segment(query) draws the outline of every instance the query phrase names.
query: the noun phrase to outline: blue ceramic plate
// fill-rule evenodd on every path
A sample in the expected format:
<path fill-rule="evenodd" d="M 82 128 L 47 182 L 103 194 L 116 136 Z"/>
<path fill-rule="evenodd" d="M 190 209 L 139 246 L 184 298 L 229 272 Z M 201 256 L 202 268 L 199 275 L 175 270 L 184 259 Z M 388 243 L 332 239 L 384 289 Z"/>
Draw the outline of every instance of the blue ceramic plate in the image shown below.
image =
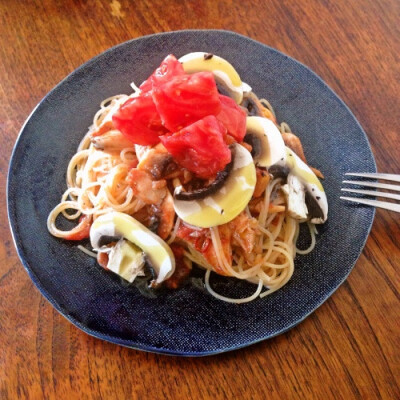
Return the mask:
<path fill-rule="evenodd" d="M 76 70 L 51 91 L 39 104 L 23 126 L 13 152 L 8 179 L 8 211 L 15 242 L 21 260 L 34 283 L 53 306 L 74 324 L 87 333 L 111 342 L 137 349 L 168 354 L 199 356 L 237 349 L 279 334 L 296 325 L 323 303 L 345 279 L 353 267 L 366 241 L 374 216 L 373 208 L 346 205 L 339 200 L 340 182 L 345 171 L 376 171 L 375 164 L 365 133 L 347 107 L 322 80 L 306 67 L 288 56 L 246 37 L 228 31 L 182 31 L 153 35 L 126 42 L 103 53 Z M 211 297 L 197 279 L 179 291 L 161 293 L 154 297 L 142 295 L 137 288 L 123 285 L 117 277 L 105 271 L 71 243 L 52 237 L 45 226 L 48 213 L 59 201 L 65 186 L 66 168 L 101 101 L 111 95 L 131 92 L 130 82 L 142 83 L 169 52 L 179 57 L 192 51 L 205 51 L 217 54 L 232 62 L 242 78 L 261 97 L 267 97 L 276 110 L 279 121 L 286 121 L 301 138 L 310 164 L 322 170 L 326 177 L 324 183 L 330 206 L 328 221 L 320 230 L 315 251 L 308 255 L 296 257 L 294 276 L 284 288 L 272 295 L 243 305 L 228 304 Z M 214 279 L 217 291 L 228 295 L 247 296 L 255 290 L 253 285 L 231 279 Z"/>

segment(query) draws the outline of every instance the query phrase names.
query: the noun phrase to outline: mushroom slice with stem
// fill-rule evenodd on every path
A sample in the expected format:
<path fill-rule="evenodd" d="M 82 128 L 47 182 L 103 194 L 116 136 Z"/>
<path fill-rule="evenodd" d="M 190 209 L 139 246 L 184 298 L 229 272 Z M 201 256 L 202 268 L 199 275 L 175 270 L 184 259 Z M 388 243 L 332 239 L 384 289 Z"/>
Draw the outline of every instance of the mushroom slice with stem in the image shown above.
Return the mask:
<path fill-rule="evenodd" d="M 126 214 L 118 212 L 111 212 L 98 217 L 91 226 L 90 235 L 91 244 L 94 249 L 100 249 L 104 243 L 104 239 L 108 239 L 112 238 L 114 240 L 125 239 L 140 248 L 145 254 L 153 271 L 154 279 L 151 284 L 154 288 L 170 277 L 173 273 L 175 269 L 175 259 L 171 249 L 162 239 L 132 217 Z"/>
<path fill-rule="evenodd" d="M 131 283 L 134 281 L 137 276 L 144 276 L 145 255 L 141 249 L 124 239 L 120 239 L 111 249 L 108 255 L 107 269 L 112 271 Z"/>
<path fill-rule="evenodd" d="M 251 89 L 248 85 L 242 82 L 240 76 L 232 65 L 224 59 L 214 54 L 202 52 L 193 52 L 182 57 L 178 60 L 181 62 L 185 72 L 190 74 L 203 71 L 209 71 L 213 73 L 216 81 L 222 92 L 233 99 L 239 104 L 242 102 L 244 91 L 250 91 Z"/>
<path fill-rule="evenodd" d="M 327 198 L 323 186 L 314 173 L 292 150 L 286 147 L 287 156 L 286 159 L 286 164 L 289 168 L 290 172 L 287 178 L 287 183 L 282 187 L 288 199 L 288 211 L 294 218 L 302 220 L 309 220 L 315 224 L 321 224 L 326 221 L 328 214 L 328 207 Z"/>
<path fill-rule="evenodd" d="M 280 132 L 274 123 L 270 120 L 266 118 L 255 116 L 247 117 L 246 122 L 246 134 L 244 141 L 252 146 L 252 156 L 257 167 L 268 168 L 275 164 L 284 164 L 286 159 L 286 152 L 284 143 Z"/>
<path fill-rule="evenodd" d="M 305 187 L 296 175 L 289 174 L 287 178 L 287 183 L 281 187 L 287 199 L 287 210 L 289 215 L 293 218 L 299 220 L 303 222 L 307 220 L 308 212 L 305 200 Z"/>

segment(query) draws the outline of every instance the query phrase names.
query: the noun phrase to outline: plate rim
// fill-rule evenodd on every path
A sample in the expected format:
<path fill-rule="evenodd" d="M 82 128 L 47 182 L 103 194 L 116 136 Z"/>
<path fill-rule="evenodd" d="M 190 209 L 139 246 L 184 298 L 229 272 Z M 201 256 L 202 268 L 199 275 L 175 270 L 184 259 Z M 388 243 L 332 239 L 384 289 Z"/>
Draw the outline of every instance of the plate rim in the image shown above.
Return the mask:
<path fill-rule="evenodd" d="M 16 158 L 19 145 L 23 138 L 28 124 L 36 112 L 56 90 L 66 82 L 70 80 L 83 69 L 95 63 L 105 55 L 136 41 L 147 40 L 148 38 L 189 33 L 194 34 L 201 32 L 212 33 L 238 37 L 242 40 L 247 40 L 263 47 L 303 67 L 316 78 L 318 84 L 323 86 L 346 110 L 364 136 L 365 142 L 372 157 L 374 173 L 377 169 L 375 157 L 366 133 L 353 113 L 347 105 L 325 81 L 308 66 L 281 51 L 271 47 L 259 41 L 233 31 L 220 29 L 186 29 L 174 31 L 155 33 L 134 38 L 115 45 L 101 52 L 80 65 L 49 90 L 43 98 L 38 102 L 24 122 L 18 134 L 10 158 L 6 186 L 7 214 L 12 238 L 19 258 L 28 275 L 41 294 L 61 315 L 78 328 L 93 337 L 131 349 L 153 353 L 173 356 L 200 357 L 224 353 L 240 349 L 273 338 L 286 332 L 298 325 L 324 304 L 349 276 L 363 251 L 367 240 L 370 234 L 376 213 L 373 207 L 372 213 L 363 242 L 352 265 L 349 265 L 349 270 L 335 287 L 323 295 L 322 299 L 308 312 L 304 314 L 293 323 L 272 334 L 243 343 L 207 351 L 181 351 L 145 345 L 141 343 L 126 344 L 127 339 L 122 339 L 116 336 L 105 334 L 97 330 L 89 328 L 69 314 L 49 293 L 34 272 L 23 252 L 23 244 L 19 246 L 18 229 L 17 222 L 13 215 L 12 202 L 10 198 L 11 183 L 14 165 L 17 161 Z"/>

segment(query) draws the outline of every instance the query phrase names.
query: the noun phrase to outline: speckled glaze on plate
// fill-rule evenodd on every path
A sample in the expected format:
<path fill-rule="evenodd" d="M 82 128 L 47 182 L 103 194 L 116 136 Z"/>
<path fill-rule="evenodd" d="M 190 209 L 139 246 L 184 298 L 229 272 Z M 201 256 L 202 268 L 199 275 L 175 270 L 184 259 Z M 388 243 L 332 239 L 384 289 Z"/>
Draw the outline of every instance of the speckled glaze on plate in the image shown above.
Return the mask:
<path fill-rule="evenodd" d="M 365 133 L 347 107 L 317 75 L 294 59 L 249 38 L 227 31 L 193 31 L 189 30 L 152 35 L 133 40 L 114 47 L 94 58 L 73 72 L 48 94 L 35 109 L 22 128 L 13 152 L 8 175 L 8 209 L 10 222 L 17 250 L 23 264 L 34 283 L 51 304 L 75 325 L 89 334 L 114 343 L 145 351 L 188 356 L 201 356 L 237 349 L 277 335 L 296 325 L 323 303 L 347 277 L 362 251 L 374 217 L 374 208 L 345 204 L 339 200 L 341 178 L 346 171 L 376 171 L 375 163 Z M 123 286 L 117 277 L 98 266 L 94 260 L 77 249 L 76 244 L 54 238 L 47 232 L 46 221 L 49 211 L 58 203 L 65 188 L 65 174 L 67 165 L 103 99 L 115 94 L 131 92 L 130 82 L 142 83 L 169 52 L 179 57 L 193 51 L 212 52 L 225 58 L 233 64 L 243 80 L 248 83 L 259 96 L 267 98 L 276 109 L 278 121 L 287 121 L 302 141 L 310 164 L 322 170 L 326 177 L 324 184 L 329 203 L 329 220 L 319 231 L 315 251 L 308 255 L 296 257 L 294 276 L 284 288 L 270 296 L 240 306 L 216 300 L 199 284 L 190 284 L 178 291 L 162 292 L 156 297 L 142 296 L 136 287 Z M 253 292 L 254 284 L 214 276 L 212 281 L 219 292 L 233 296 L 246 296 Z"/>

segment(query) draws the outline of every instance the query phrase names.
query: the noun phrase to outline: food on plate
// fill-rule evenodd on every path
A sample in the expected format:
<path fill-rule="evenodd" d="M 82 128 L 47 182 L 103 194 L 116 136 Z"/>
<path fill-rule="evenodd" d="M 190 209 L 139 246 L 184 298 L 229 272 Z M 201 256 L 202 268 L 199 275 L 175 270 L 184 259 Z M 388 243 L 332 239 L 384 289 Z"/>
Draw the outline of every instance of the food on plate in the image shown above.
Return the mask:
<path fill-rule="evenodd" d="M 273 109 L 266 100 L 260 99 L 250 86 L 243 82 L 234 67 L 226 60 L 210 53 L 194 52 L 177 59 L 169 54 L 139 88 L 132 84 L 134 91 L 131 95 L 117 95 L 103 101 L 89 129 L 67 167 L 67 188 L 58 204 L 48 215 L 48 229 L 55 237 L 78 241 L 90 239 L 91 250 L 79 245 L 80 249 L 96 258 L 100 265 L 131 283 L 145 278 L 153 291 L 159 288 L 178 289 L 189 280 L 193 268 L 199 267 L 205 270 L 205 286 L 212 295 L 224 301 L 243 303 L 272 293 L 286 284 L 293 274 L 295 253 L 305 254 L 315 247 L 315 224 L 324 224 L 328 215 L 328 205 L 324 189 L 318 178 L 323 176 L 321 172 L 307 164 L 301 142 L 285 123 L 278 125 Z M 210 281 L 211 272 L 257 284 L 254 294 L 245 298 L 229 298 L 215 292 Z M 307 222 L 311 236 L 309 249 L 299 250 L 296 246 L 301 222 Z M 62 230 L 56 226 L 59 214 L 75 223 L 70 230 Z"/>
<path fill-rule="evenodd" d="M 133 281 L 134 274 L 141 271 L 147 258 L 148 263 L 153 270 L 154 278 L 153 284 L 156 285 L 162 282 L 172 275 L 175 269 L 175 260 L 171 249 L 161 238 L 135 219 L 127 214 L 119 212 L 110 212 L 101 216 L 94 221 L 90 230 L 90 240 L 93 248 L 100 249 L 103 245 L 103 243 L 107 244 L 111 241 L 116 242 L 116 246 L 112 247 L 109 253 L 109 264 L 115 264 L 115 269 L 122 270 L 129 277 L 128 281 Z M 115 271 L 108 265 L 108 269 Z M 115 255 L 114 259 L 111 257 Z"/>

